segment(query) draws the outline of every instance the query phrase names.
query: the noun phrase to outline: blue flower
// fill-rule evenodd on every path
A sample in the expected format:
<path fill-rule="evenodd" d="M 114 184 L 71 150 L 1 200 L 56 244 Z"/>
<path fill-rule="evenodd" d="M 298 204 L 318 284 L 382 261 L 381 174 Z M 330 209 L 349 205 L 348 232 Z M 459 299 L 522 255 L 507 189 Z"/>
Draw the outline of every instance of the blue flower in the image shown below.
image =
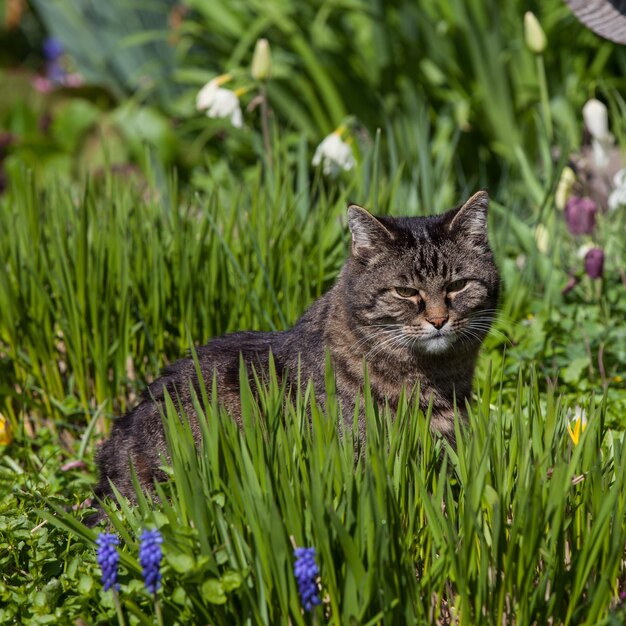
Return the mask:
<path fill-rule="evenodd" d="M 155 594 L 160 587 L 161 574 L 160 571 L 160 565 L 162 558 L 162 552 L 161 545 L 163 542 L 163 538 L 158 530 L 143 530 L 140 540 L 139 560 L 142 567 L 145 586 L 149 593 Z"/>
<path fill-rule="evenodd" d="M 96 539 L 96 543 L 98 547 L 97 554 L 97 562 L 102 571 L 102 578 L 104 590 L 107 591 L 112 588 L 119 589 L 119 584 L 116 583 L 119 560 L 119 555 L 116 548 L 119 544 L 119 539 L 115 534 L 109 533 L 100 533 Z"/>
<path fill-rule="evenodd" d="M 296 559 L 294 566 L 294 575 L 297 581 L 298 589 L 303 607 L 308 611 L 312 611 L 316 605 L 321 603 L 317 584 L 316 580 L 319 575 L 319 569 L 315 561 L 316 552 L 314 548 L 296 548 L 294 552 Z"/>
<path fill-rule="evenodd" d="M 44 41 L 43 45 L 43 49 L 44 57 L 49 61 L 53 62 L 59 59 L 59 57 L 63 54 L 64 50 L 63 45 L 59 40 L 53 37 L 49 37 Z"/>

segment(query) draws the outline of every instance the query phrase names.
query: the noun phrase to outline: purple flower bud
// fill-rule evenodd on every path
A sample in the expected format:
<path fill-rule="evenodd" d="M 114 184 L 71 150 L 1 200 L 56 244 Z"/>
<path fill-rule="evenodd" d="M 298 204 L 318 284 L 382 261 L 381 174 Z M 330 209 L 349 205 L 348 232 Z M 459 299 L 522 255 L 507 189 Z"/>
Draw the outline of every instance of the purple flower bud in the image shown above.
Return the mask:
<path fill-rule="evenodd" d="M 117 571 L 120 557 L 116 549 L 120 542 L 116 534 L 102 532 L 97 536 L 96 543 L 98 547 L 97 554 L 97 562 L 101 569 L 102 573 L 103 589 L 107 591 L 112 588 L 118 590 L 117 577 Z"/>
<path fill-rule="evenodd" d="M 298 589 L 304 609 L 308 611 L 312 611 L 316 605 L 321 603 L 316 579 L 319 575 L 319 570 L 315 560 L 316 552 L 314 548 L 296 548 L 294 552 L 296 559 L 294 566 L 294 575 L 298 585 Z"/>
<path fill-rule="evenodd" d="M 149 593 L 155 594 L 161 585 L 160 581 L 161 579 L 160 566 L 162 558 L 162 552 L 161 545 L 163 542 L 163 538 L 158 530 L 144 530 L 140 539 L 139 560 L 141 565 L 145 586 Z"/>
<path fill-rule="evenodd" d="M 44 41 L 43 45 L 43 49 L 44 57 L 49 61 L 55 61 L 62 55 L 64 51 L 63 44 L 57 39 L 53 37 L 49 37 Z"/>
<path fill-rule="evenodd" d="M 595 227 L 595 216 L 597 211 L 597 207 L 594 201 L 590 198 L 585 197 L 571 196 L 568 200 L 565 206 L 565 218 L 568 229 L 574 235 L 591 234 Z"/>
<path fill-rule="evenodd" d="M 604 257 L 604 253 L 602 249 L 598 248 L 592 248 L 586 253 L 584 260 L 585 272 L 590 278 L 594 279 L 602 277 L 603 273 Z"/>

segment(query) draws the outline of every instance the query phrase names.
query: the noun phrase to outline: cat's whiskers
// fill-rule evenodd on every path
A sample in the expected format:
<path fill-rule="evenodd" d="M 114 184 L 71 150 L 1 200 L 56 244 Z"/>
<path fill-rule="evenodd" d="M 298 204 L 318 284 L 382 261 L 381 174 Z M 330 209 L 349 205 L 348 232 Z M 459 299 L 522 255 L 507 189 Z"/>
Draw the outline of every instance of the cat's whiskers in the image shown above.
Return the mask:
<path fill-rule="evenodd" d="M 383 351 L 393 347 L 394 344 L 398 342 L 400 338 L 398 334 L 395 334 L 379 343 L 372 348 L 364 355 L 366 359 L 372 360 L 379 354 Z"/>
<path fill-rule="evenodd" d="M 372 360 L 384 350 L 392 353 L 403 347 L 405 339 L 407 338 L 406 334 L 401 332 L 396 332 L 395 334 L 373 347 L 369 352 L 365 354 L 365 358 Z"/>
<path fill-rule="evenodd" d="M 397 325 L 378 325 L 377 324 L 378 328 L 365 333 L 361 338 L 354 343 L 351 349 L 355 352 L 363 345 L 374 339 L 378 338 L 382 335 L 387 335 L 392 334 L 397 332 Z"/>

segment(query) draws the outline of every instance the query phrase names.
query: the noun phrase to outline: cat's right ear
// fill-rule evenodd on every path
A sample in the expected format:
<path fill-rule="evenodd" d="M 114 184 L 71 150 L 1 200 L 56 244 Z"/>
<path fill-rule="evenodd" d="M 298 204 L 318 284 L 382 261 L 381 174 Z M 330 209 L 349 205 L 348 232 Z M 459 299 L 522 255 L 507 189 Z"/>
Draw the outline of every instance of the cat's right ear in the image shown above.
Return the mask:
<path fill-rule="evenodd" d="M 368 261 L 382 251 L 381 248 L 390 243 L 393 238 L 391 233 L 377 218 L 372 215 L 364 208 L 351 203 L 348 207 L 348 223 L 352 236 L 352 255 L 358 259 Z"/>

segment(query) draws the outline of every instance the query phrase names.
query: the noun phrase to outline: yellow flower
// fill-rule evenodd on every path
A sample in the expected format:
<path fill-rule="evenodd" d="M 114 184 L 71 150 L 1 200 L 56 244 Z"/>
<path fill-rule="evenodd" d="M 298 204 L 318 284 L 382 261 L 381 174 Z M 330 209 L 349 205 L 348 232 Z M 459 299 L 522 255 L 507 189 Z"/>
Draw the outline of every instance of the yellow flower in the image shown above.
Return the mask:
<path fill-rule="evenodd" d="M 575 446 L 578 445 L 581 435 L 584 431 L 587 425 L 587 420 L 585 411 L 580 406 L 576 406 L 573 415 L 571 410 L 568 411 L 567 416 L 568 422 L 567 426 L 568 432 Z"/>
<path fill-rule="evenodd" d="M 7 445 L 12 442 L 12 437 L 10 425 L 7 418 L 0 414 L 0 445 Z"/>

